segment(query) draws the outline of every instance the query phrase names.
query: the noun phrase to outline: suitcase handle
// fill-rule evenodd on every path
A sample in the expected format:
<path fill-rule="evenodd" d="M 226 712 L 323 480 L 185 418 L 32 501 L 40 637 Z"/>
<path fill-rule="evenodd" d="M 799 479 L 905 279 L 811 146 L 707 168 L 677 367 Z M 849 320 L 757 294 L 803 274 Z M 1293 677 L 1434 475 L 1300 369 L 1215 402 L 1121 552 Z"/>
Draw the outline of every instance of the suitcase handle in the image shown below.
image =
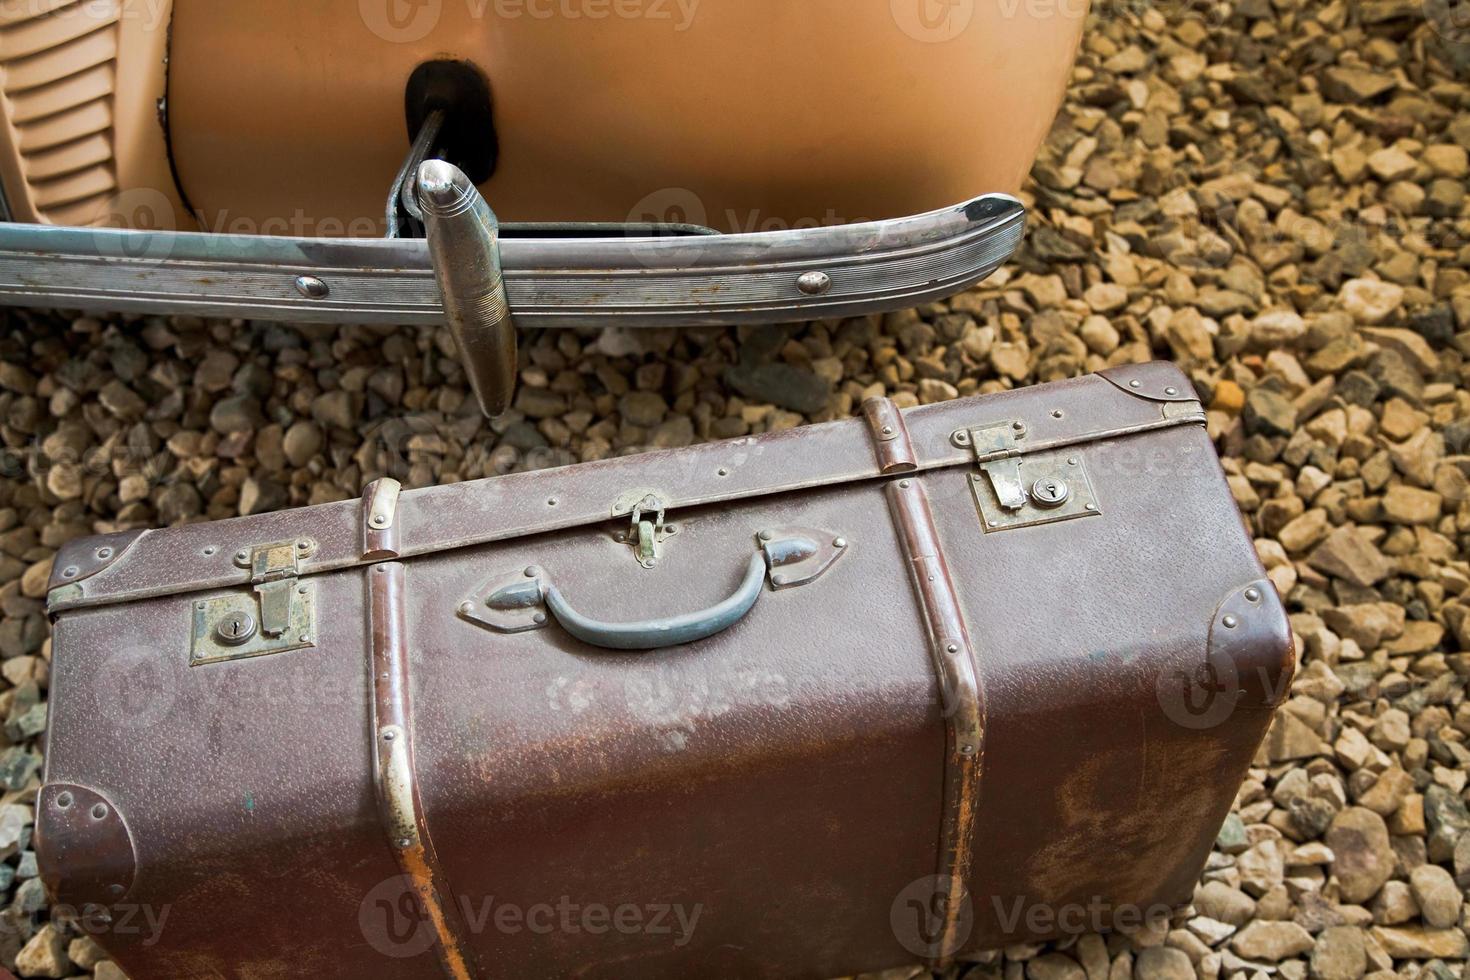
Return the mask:
<path fill-rule="evenodd" d="M 718 604 L 694 613 L 633 623 L 611 623 L 590 618 L 576 611 L 568 602 L 557 586 L 547 583 L 545 589 L 545 604 L 566 632 L 590 645 L 615 650 L 653 650 L 702 640 L 725 630 L 741 620 L 752 610 L 763 593 L 767 568 L 765 555 L 759 552 L 751 556 L 744 579 L 733 594 Z"/>
<path fill-rule="evenodd" d="M 700 641 L 728 629 L 748 615 L 763 594 L 768 576 L 773 591 L 799 587 L 820 577 L 849 547 L 846 539 L 827 532 L 801 528 L 763 530 L 758 536 L 759 549 L 750 559 L 740 585 L 728 598 L 706 609 L 682 615 L 629 623 L 614 623 L 593 619 L 577 611 L 543 569 L 535 566 L 496 580 L 485 598 L 464 600 L 458 607 L 459 617 L 496 632 L 515 633 L 544 628 L 554 618 L 567 633 L 587 644 L 606 649 L 640 651 L 660 649 Z"/>

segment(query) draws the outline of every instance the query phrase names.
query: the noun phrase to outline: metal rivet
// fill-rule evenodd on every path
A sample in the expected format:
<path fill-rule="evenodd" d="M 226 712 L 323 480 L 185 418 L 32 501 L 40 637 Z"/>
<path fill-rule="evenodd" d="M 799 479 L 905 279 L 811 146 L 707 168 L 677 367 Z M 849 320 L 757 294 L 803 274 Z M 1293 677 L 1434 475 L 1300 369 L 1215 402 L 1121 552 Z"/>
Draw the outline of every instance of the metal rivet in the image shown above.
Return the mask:
<path fill-rule="evenodd" d="M 982 474 L 972 474 L 970 478 L 972 481 L 977 483 L 982 482 L 983 478 Z"/>
<path fill-rule="evenodd" d="M 91 815 L 94 820 L 101 820 L 106 818 L 109 814 L 109 810 L 106 804 L 99 803 L 91 810 Z"/>
<path fill-rule="evenodd" d="M 894 431 L 892 426 L 886 425 L 881 428 L 881 433 L 884 435 L 892 435 Z"/>
<path fill-rule="evenodd" d="M 1097 511 L 1097 506 L 1093 503 L 1089 503 L 1084 506 L 1087 511 Z"/>
<path fill-rule="evenodd" d="M 777 574 L 772 577 L 773 584 L 778 586 L 783 585 L 787 582 L 787 577 L 781 574 Z"/>
<path fill-rule="evenodd" d="M 975 753 L 975 747 L 970 744 L 964 744 L 960 746 L 960 753 L 963 755 L 971 755 Z"/>
<path fill-rule="evenodd" d="M 310 643 L 310 635 L 304 633 L 299 636 L 299 642 L 304 643 Z"/>
<path fill-rule="evenodd" d="M 55 803 L 58 808 L 63 809 L 69 808 L 72 804 L 74 800 L 72 793 L 68 791 L 64 791 L 56 797 Z"/>
<path fill-rule="evenodd" d="M 999 522 L 996 520 L 990 520 L 987 525 L 993 528 L 999 526 Z"/>
<path fill-rule="evenodd" d="M 832 278 L 826 273 L 818 271 L 803 273 L 798 279 L 797 284 L 799 290 L 806 295 L 818 296 L 826 294 L 832 286 Z"/>
<path fill-rule="evenodd" d="M 839 537 L 833 541 L 833 546 L 838 549 L 845 549 L 848 545 L 846 538 Z"/>
<path fill-rule="evenodd" d="M 1051 416 L 1055 419 L 1060 419 L 1064 418 L 1064 412 L 1061 410 L 1053 410 Z"/>
<path fill-rule="evenodd" d="M 1165 394 L 1169 396 L 1173 396 L 1178 394 L 1178 388 L 1171 386 L 1165 388 Z"/>
<path fill-rule="evenodd" d="M 235 557 L 237 561 L 242 562 L 248 561 L 249 557 L 249 553 L 245 550 L 242 549 L 236 553 Z"/>
<path fill-rule="evenodd" d="M 304 551 L 308 550 L 311 546 L 310 542 L 305 539 L 296 541 L 295 547 L 299 550 Z"/>
<path fill-rule="evenodd" d="M 540 570 L 538 566 L 529 566 L 524 571 L 525 577 L 532 578 L 539 576 Z"/>
<path fill-rule="evenodd" d="M 1141 387 L 1141 382 L 1137 380 L 1133 380 L 1129 382 L 1129 387 L 1136 389 Z"/>
<path fill-rule="evenodd" d="M 547 505 L 553 507 L 557 506 L 559 502 L 557 497 L 552 497 L 547 500 Z"/>
<path fill-rule="evenodd" d="M 475 607 L 473 602 L 469 601 L 465 601 L 460 605 L 459 610 L 461 614 L 468 615 L 472 613 Z"/>
<path fill-rule="evenodd" d="M 403 849 L 406 849 L 412 846 L 412 840 L 409 838 L 403 838 L 398 841 L 398 846 Z"/>
<path fill-rule="evenodd" d="M 960 648 L 957 644 L 952 643 L 947 645 L 947 652 L 952 653 L 950 654 L 958 653 Z"/>
<path fill-rule="evenodd" d="M 126 890 L 124 886 L 120 884 L 113 884 L 109 886 L 109 892 L 115 896 L 120 896 L 124 894 Z"/>
<path fill-rule="evenodd" d="M 296 278 L 295 287 L 302 296 L 312 299 L 323 299 L 331 292 L 329 286 L 319 277 L 307 275 L 303 275 Z"/>
<path fill-rule="evenodd" d="M 906 489 L 910 488 L 911 484 L 911 480 L 901 480 L 898 486 L 902 489 Z"/>
<path fill-rule="evenodd" d="M 396 737 L 396 733 L 391 731 L 383 733 L 383 740 L 389 742 L 394 741 Z"/>
<path fill-rule="evenodd" d="M 371 522 L 374 526 L 382 527 L 387 524 L 387 516 L 379 514 L 372 517 Z"/>
<path fill-rule="evenodd" d="M 1078 465 L 1078 459 L 1074 457 L 1067 459 L 1067 465 L 1074 466 Z"/>
<path fill-rule="evenodd" d="M 96 550 L 96 557 L 100 560 L 106 560 L 112 557 L 113 553 L 113 549 L 109 547 L 103 547 Z"/>
<path fill-rule="evenodd" d="M 545 624 L 547 620 L 546 614 L 542 613 L 536 613 L 533 617 L 533 622 L 537 625 Z"/>
<path fill-rule="evenodd" d="M 212 556 L 217 553 L 217 547 L 212 545 L 202 549 L 202 554 L 207 557 Z"/>
<path fill-rule="evenodd" d="M 720 468 L 717 475 L 721 477 L 725 477 L 729 475 L 729 470 L 725 468 Z"/>
<path fill-rule="evenodd" d="M 306 586 L 302 586 L 297 589 L 299 595 L 305 595 L 308 593 L 308 589 Z"/>
<path fill-rule="evenodd" d="M 1020 421 L 1015 421 L 1012 426 L 1013 430 L 1020 432 L 1025 430 L 1026 427 L 1024 422 Z"/>
<path fill-rule="evenodd" d="M 774 536 L 773 532 L 768 530 L 764 530 L 759 533 L 760 540 L 764 541 L 768 541 L 772 540 Z"/>
<path fill-rule="evenodd" d="M 1244 595 L 1247 600 L 1251 602 L 1255 602 L 1259 600 L 1261 596 L 1260 590 L 1252 586 L 1245 591 Z"/>
<path fill-rule="evenodd" d="M 1222 620 L 1222 624 L 1228 629 L 1234 629 L 1238 624 L 1238 620 L 1236 616 L 1227 614 Z"/>
<path fill-rule="evenodd" d="M 62 574 L 64 578 L 71 578 L 75 577 L 79 574 L 80 570 L 77 566 L 68 566 L 63 569 Z"/>

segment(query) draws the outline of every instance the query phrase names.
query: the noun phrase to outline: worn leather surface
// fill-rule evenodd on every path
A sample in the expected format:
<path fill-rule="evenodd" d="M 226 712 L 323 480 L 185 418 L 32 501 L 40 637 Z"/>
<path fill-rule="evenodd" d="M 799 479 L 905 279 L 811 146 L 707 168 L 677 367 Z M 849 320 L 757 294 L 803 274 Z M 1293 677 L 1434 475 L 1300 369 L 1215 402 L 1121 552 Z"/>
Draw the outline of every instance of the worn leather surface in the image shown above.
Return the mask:
<path fill-rule="evenodd" d="M 882 489 L 886 479 L 922 480 L 975 649 L 986 718 L 967 949 L 1045 937 L 1026 910 L 1104 909 L 1184 902 L 1293 668 L 1285 614 L 1272 591 L 1211 651 L 1213 624 L 1262 573 L 1202 426 L 1189 424 L 1078 445 L 1101 515 L 991 534 L 983 531 L 963 459 L 921 472 L 685 507 L 655 569 L 641 569 L 609 520 L 407 558 L 405 585 L 419 788 L 436 847 L 455 892 L 473 902 L 699 905 L 699 925 L 683 946 L 668 935 L 479 929 L 471 937 L 490 976 L 829 976 L 913 962 L 889 920 L 901 890 L 936 871 L 946 732 L 922 619 Z M 102 938 L 133 978 L 357 975 L 421 979 L 440 975 L 433 954 L 385 956 L 375 890 L 398 873 L 377 818 L 373 785 L 363 566 L 319 573 L 321 644 L 315 649 L 194 669 L 187 667 L 190 605 L 210 591 L 61 611 L 56 628 L 47 781 L 90 787 L 116 803 L 136 846 L 138 875 L 124 902 L 170 906 L 164 941 L 144 947 L 141 935 Z M 765 595 L 742 623 L 702 643 L 638 655 L 592 650 L 554 627 L 516 635 L 494 634 L 455 615 L 457 604 L 519 567 L 540 565 L 584 613 L 613 621 L 673 615 L 710 605 L 730 593 L 767 525 L 806 525 L 846 537 L 850 551 L 815 583 Z M 1103 390 L 1161 413 L 1161 404 L 1093 379 L 937 407 L 909 416 L 917 454 L 933 460 L 946 433 L 966 423 L 1050 415 L 1068 392 Z M 577 483 L 576 467 L 522 481 L 545 492 Z M 1180 697 L 1180 686 L 1210 663 L 1217 691 Z M 864 467 L 877 466 L 871 446 L 856 442 Z"/>

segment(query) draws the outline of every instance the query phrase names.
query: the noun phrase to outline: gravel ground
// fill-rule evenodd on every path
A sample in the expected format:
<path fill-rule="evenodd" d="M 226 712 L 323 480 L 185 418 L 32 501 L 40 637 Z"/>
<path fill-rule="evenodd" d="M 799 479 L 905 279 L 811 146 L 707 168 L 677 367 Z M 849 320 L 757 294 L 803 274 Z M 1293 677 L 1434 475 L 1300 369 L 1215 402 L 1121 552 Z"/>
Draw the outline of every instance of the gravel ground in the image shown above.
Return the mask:
<path fill-rule="evenodd" d="M 0 719 L 0 879 L 10 903 L 0 914 L 0 961 L 24 977 L 122 976 L 87 939 L 70 940 L 49 923 L 29 839 L 44 720 L 49 643 L 42 601 L 53 550 L 79 534 L 232 516 L 356 496 L 367 481 L 387 472 L 417 487 L 847 416 L 865 396 L 883 393 L 909 405 L 1068 377 L 1116 363 L 1171 356 L 1193 376 L 1237 498 L 1297 629 L 1301 666 L 1293 691 L 1220 834 L 1189 916 L 1123 936 L 1084 935 L 1050 947 L 1016 947 L 958 971 L 986 980 L 1208 980 L 1278 974 L 1289 980 L 1462 976 L 1468 947 L 1462 889 L 1470 880 L 1466 678 L 1470 665 L 1470 425 L 1470 220 L 1465 203 L 1470 124 L 1470 17 L 1443 0 L 1237 0 L 1233 3 L 1123 7 L 1120 0 L 1095 15 L 1066 105 L 1026 192 L 1035 220 L 1019 259 L 981 288 L 947 303 L 886 317 L 755 331 L 560 333 L 529 337 L 515 413 L 492 424 L 478 418 L 445 332 L 10 313 L 0 348 L 0 431 L 6 450 L 0 486 Z"/>

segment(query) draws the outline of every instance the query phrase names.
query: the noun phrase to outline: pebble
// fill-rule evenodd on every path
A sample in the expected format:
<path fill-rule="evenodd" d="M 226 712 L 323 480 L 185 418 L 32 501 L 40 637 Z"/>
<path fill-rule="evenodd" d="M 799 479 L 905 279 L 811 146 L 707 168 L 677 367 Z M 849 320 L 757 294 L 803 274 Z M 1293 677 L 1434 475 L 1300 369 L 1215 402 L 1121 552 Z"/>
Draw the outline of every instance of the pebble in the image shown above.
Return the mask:
<path fill-rule="evenodd" d="M 1396 859 L 1390 843 L 1387 827 L 1379 814 L 1362 807 L 1349 807 L 1338 814 L 1326 833 L 1325 842 L 1335 856 L 1332 870 L 1338 880 L 1343 901 L 1356 904 L 1365 902 L 1373 897 L 1393 873 Z"/>
<path fill-rule="evenodd" d="M 1315 939 L 1310 960 L 1311 976 L 1316 980 L 1358 980 L 1365 974 L 1367 967 L 1367 957 L 1362 929 L 1349 926 L 1336 926 L 1321 930 Z"/>
<path fill-rule="evenodd" d="M 1426 925 L 1438 928 L 1451 928 L 1459 922 L 1464 895 L 1449 871 L 1435 864 L 1424 864 L 1410 871 L 1410 884 L 1413 894 Z"/>

